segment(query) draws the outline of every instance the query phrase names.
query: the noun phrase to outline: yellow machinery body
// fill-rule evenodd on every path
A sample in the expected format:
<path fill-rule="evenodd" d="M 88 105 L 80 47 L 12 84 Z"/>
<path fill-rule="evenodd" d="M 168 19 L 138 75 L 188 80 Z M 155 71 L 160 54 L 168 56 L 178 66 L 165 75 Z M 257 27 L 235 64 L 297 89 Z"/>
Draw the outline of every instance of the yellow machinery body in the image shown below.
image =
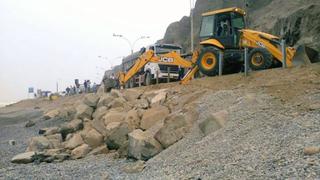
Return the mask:
<path fill-rule="evenodd" d="M 181 82 L 182 84 L 186 84 L 193 78 L 195 73 L 200 70 L 204 74 L 211 76 L 216 75 L 218 63 L 217 63 L 217 52 L 219 51 L 225 53 L 229 51 L 230 49 L 235 50 L 243 54 L 244 48 L 248 48 L 252 50 L 259 50 L 269 54 L 269 60 L 276 61 L 281 64 L 283 60 L 282 50 L 280 43 L 281 39 L 276 36 L 262 32 L 251 30 L 245 28 L 245 22 L 243 22 L 243 27 L 236 29 L 235 27 L 233 31 L 237 30 L 238 34 L 234 32 L 235 36 L 239 36 L 238 42 L 234 44 L 233 49 L 229 47 L 218 39 L 214 37 L 215 30 L 204 40 L 200 42 L 201 50 L 193 52 L 191 60 L 184 59 L 179 53 L 173 52 L 157 56 L 150 50 L 142 54 L 137 60 L 131 69 L 126 73 L 120 72 L 119 77 L 120 85 L 124 85 L 131 78 L 142 68 L 149 62 L 170 65 L 177 65 L 184 68 L 190 68 Z M 307 48 L 300 48 L 297 50 L 292 47 L 286 47 L 286 63 L 287 67 L 291 67 L 294 65 L 295 57 L 298 57 L 298 61 L 312 62 L 306 52 L 306 49 L 310 52 Z M 244 10 L 234 7 L 236 8 L 228 8 L 209 12 L 202 14 L 203 18 L 213 16 L 217 16 L 216 19 L 222 15 L 228 14 L 231 17 L 235 16 L 239 18 L 243 18 L 246 14 Z M 255 65 L 259 66 L 259 63 L 254 63 L 255 58 L 260 56 L 251 55 L 248 60 Z M 316 52 L 312 51 L 313 56 L 318 56 Z M 204 22 L 209 23 L 203 20 L 202 25 L 207 26 Z M 212 25 L 213 30 L 216 26 Z M 213 74 L 210 70 L 215 71 Z M 259 51 L 256 52 L 259 54 Z"/>

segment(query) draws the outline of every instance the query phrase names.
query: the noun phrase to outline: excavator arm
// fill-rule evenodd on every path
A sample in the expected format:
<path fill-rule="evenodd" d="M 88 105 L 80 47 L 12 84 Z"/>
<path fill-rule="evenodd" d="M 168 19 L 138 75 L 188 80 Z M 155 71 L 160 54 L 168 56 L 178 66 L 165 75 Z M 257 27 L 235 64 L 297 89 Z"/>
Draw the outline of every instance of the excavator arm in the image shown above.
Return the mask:
<path fill-rule="evenodd" d="M 278 61 L 282 62 L 283 56 L 280 47 L 279 37 L 274 36 L 269 34 L 257 31 L 246 29 L 240 31 L 242 32 L 242 33 L 240 45 L 243 47 L 256 48 L 264 48 L 268 50 Z M 286 59 L 286 63 L 288 67 L 293 67 L 292 63 L 294 55 L 295 55 L 296 51 L 295 49 L 291 47 L 287 47 L 286 50 L 287 54 Z"/>
<path fill-rule="evenodd" d="M 119 79 L 120 85 L 123 85 L 129 80 L 145 66 L 149 62 L 162 64 L 167 65 L 176 65 L 185 68 L 190 68 L 189 72 L 185 76 L 182 81 L 182 85 L 190 81 L 197 70 L 195 63 L 198 56 L 197 52 L 193 54 L 192 59 L 191 61 L 185 59 L 180 56 L 180 54 L 174 51 L 170 52 L 169 53 L 157 56 L 154 55 L 154 51 L 153 50 L 149 50 L 144 53 L 140 56 L 132 67 L 127 73 L 121 72 L 119 74 Z"/>

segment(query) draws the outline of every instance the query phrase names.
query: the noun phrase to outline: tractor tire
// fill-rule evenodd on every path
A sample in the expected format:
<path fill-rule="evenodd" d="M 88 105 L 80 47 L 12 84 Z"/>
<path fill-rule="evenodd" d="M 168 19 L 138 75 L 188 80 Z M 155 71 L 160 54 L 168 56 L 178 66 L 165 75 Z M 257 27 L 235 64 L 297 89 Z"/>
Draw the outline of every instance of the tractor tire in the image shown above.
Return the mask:
<path fill-rule="evenodd" d="M 151 73 L 150 72 L 146 72 L 145 77 L 145 83 L 144 81 L 145 86 L 153 85 L 152 84 L 152 80 Z"/>
<path fill-rule="evenodd" d="M 201 73 L 206 75 L 209 76 L 213 76 L 218 75 L 219 71 L 219 55 L 217 51 L 217 50 L 212 47 L 204 47 L 201 51 L 199 58 L 197 61 L 198 66 Z"/>
<path fill-rule="evenodd" d="M 256 48 L 251 50 L 248 56 L 249 60 L 249 65 L 251 69 L 255 71 L 259 70 L 263 70 L 271 68 L 273 64 L 273 57 L 271 53 L 265 49 L 263 48 Z"/>

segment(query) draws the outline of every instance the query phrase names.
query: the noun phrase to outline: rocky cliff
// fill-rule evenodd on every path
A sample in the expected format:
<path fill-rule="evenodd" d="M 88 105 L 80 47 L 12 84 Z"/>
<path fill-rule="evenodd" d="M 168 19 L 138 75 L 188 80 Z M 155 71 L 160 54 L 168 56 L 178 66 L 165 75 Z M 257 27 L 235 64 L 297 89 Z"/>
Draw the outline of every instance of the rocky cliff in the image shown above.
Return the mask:
<path fill-rule="evenodd" d="M 201 18 L 201 14 L 208 11 L 218 9 L 229 7 L 239 7 L 244 9 L 248 12 L 247 20 L 249 28 L 278 35 L 282 32 L 287 41 L 291 45 L 295 45 L 306 44 L 320 51 L 320 19 L 318 18 L 320 15 L 320 0 L 289 0 L 291 1 L 283 0 L 241 0 L 237 1 L 231 0 L 197 0 L 194 11 L 194 24 L 195 32 L 194 30 L 195 46 L 199 45 L 199 40 L 198 36 L 200 28 Z M 167 43 L 173 43 L 182 45 L 185 50 L 190 51 L 190 17 L 183 17 L 180 21 L 170 24 L 166 32 L 162 42 Z"/>

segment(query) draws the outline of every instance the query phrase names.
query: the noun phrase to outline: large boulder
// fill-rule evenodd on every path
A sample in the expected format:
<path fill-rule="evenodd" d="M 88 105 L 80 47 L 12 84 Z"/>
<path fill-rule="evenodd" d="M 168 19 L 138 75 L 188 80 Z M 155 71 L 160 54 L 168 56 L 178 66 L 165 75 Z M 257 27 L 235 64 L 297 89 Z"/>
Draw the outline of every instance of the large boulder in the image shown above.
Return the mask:
<path fill-rule="evenodd" d="M 93 108 L 83 103 L 79 105 L 76 108 L 77 113 L 76 114 L 76 118 L 82 119 L 83 120 L 87 118 L 90 119 L 92 118 Z"/>
<path fill-rule="evenodd" d="M 164 106 L 156 106 L 152 108 L 147 110 L 148 111 L 144 112 L 141 122 L 140 127 L 145 130 L 149 128 L 157 122 L 164 119 L 169 113 L 170 113 L 168 108 Z"/>
<path fill-rule="evenodd" d="M 58 118 L 60 118 L 66 121 L 69 121 L 75 118 L 76 112 L 76 108 L 73 106 L 65 106 L 67 107 L 60 108 L 59 112 L 60 110 L 60 112 L 58 116 Z"/>
<path fill-rule="evenodd" d="M 90 147 L 94 149 L 95 148 L 101 145 L 102 144 L 103 144 L 104 137 L 97 131 L 94 129 L 92 129 L 82 134 L 83 139 L 85 143 L 89 145 Z"/>
<path fill-rule="evenodd" d="M 50 149 L 52 148 L 52 144 L 50 142 L 46 137 L 42 136 L 38 136 L 36 137 L 32 137 L 29 142 L 29 144 L 26 151 L 28 152 L 30 151 L 41 152 L 46 149 Z"/>
<path fill-rule="evenodd" d="M 111 102 L 108 104 L 108 108 L 117 108 L 122 107 L 123 109 L 126 105 L 127 101 L 122 97 L 117 97 L 119 98 L 116 98 Z"/>
<path fill-rule="evenodd" d="M 81 144 L 83 145 L 79 146 L 71 151 L 71 155 L 72 159 L 79 159 L 85 157 L 91 150 L 90 146 L 86 144 Z"/>
<path fill-rule="evenodd" d="M 48 111 L 44 114 L 44 118 L 47 119 L 55 118 L 55 117 L 59 116 L 60 112 L 59 109 L 56 109 Z"/>
<path fill-rule="evenodd" d="M 120 122 L 124 121 L 125 117 L 125 113 L 121 112 L 113 111 L 108 112 L 103 118 L 104 122 L 104 123 L 106 126 L 110 123 L 115 122 Z"/>
<path fill-rule="evenodd" d="M 167 92 L 163 91 L 161 92 L 160 92 L 155 96 L 151 99 L 151 104 L 152 106 L 156 104 L 163 104 L 166 100 L 167 96 Z"/>
<path fill-rule="evenodd" d="M 214 113 L 210 114 L 207 118 L 200 122 L 199 123 L 199 127 L 202 132 L 205 136 L 211 133 L 216 131 L 225 126 L 228 116 L 228 112 L 224 110 Z"/>
<path fill-rule="evenodd" d="M 36 153 L 33 151 L 29 151 L 31 152 L 27 152 L 19 154 L 13 157 L 11 160 L 12 163 L 25 164 L 33 162 L 33 157 L 34 157 Z"/>
<path fill-rule="evenodd" d="M 83 144 L 84 144 L 84 143 L 83 139 L 79 133 L 75 134 L 73 134 L 73 136 L 69 139 L 71 140 L 66 141 L 65 146 L 65 148 L 72 150 L 73 149 Z"/>
<path fill-rule="evenodd" d="M 190 128 L 189 123 L 188 123 L 186 118 L 183 114 L 179 113 L 180 114 L 173 114 L 171 115 L 165 119 L 163 127 L 154 135 L 155 139 L 159 141 L 165 149 L 166 148 L 170 146 L 178 141 L 183 138 Z"/>
<path fill-rule="evenodd" d="M 95 119 L 93 120 L 91 126 L 92 124 L 92 128 L 93 128 L 101 134 L 101 135 L 106 136 L 106 127 L 104 123 L 104 119 L 102 118 L 100 119 Z"/>
<path fill-rule="evenodd" d="M 93 108 L 96 108 L 98 102 L 100 98 L 98 95 L 91 93 L 86 95 L 85 96 L 83 102 L 85 104 Z"/>
<path fill-rule="evenodd" d="M 61 126 L 59 130 L 59 133 L 61 133 L 63 139 L 65 140 L 68 134 L 78 131 L 84 128 L 83 120 L 77 119 L 75 119 L 70 122 Z"/>
<path fill-rule="evenodd" d="M 97 108 L 99 108 L 103 106 L 106 106 L 107 107 L 109 103 L 111 103 L 115 98 L 109 94 L 104 94 L 102 97 L 101 96 L 97 105 Z"/>
<path fill-rule="evenodd" d="M 143 132 L 142 130 L 138 129 L 130 133 L 129 134 L 129 140 L 128 155 L 129 157 L 141 160 L 147 160 L 153 157 L 162 151 L 162 147 L 160 143 L 156 140 L 154 138 L 152 134 L 148 132 Z"/>
<path fill-rule="evenodd" d="M 111 96 L 115 97 L 113 98 L 123 97 L 122 93 L 118 90 L 116 89 L 112 89 L 110 92 Z"/>
<path fill-rule="evenodd" d="M 96 155 L 103 154 L 107 154 L 109 151 L 105 144 L 103 145 L 102 145 L 92 150 L 88 155 Z"/>
<path fill-rule="evenodd" d="M 140 123 L 141 119 L 140 118 L 137 110 L 133 109 L 129 111 L 126 116 L 125 120 L 126 124 L 127 122 L 130 130 L 131 131 L 135 130 L 133 129 L 138 129 L 140 127 Z"/>
<path fill-rule="evenodd" d="M 147 99 L 143 98 L 142 99 L 138 99 L 134 101 L 134 106 L 139 109 L 148 109 L 149 107 L 149 103 Z"/>
<path fill-rule="evenodd" d="M 71 121 L 67 124 L 67 126 L 75 131 L 77 131 L 83 129 L 83 125 L 84 127 L 83 122 L 83 121 L 79 119 L 75 119 Z"/>
<path fill-rule="evenodd" d="M 108 112 L 108 108 L 106 106 L 102 106 L 98 108 L 97 108 L 95 112 L 94 112 L 92 116 L 93 116 L 93 119 L 100 119 Z"/>
<path fill-rule="evenodd" d="M 62 147 L 62 143 L 63 139 L 61 134 L 52 134 L 54 135 L 49 135 L 45 137 L 49 140 L 49 141 L 52 146 L 52 148 L 53 148 L 57 149 Z"/>
<path fill-rule="evenodd" d="M 128 124 L 123 122 L 111 122 L 113 123 L 109 123 L 107 127 L 107 133 L 106 142 L 108 149 L 113 150 L 117 150 L 121 148 L 126 148 L 128 144 L 128 135 L 129 131 Z"/>
<path fill-rule="evenodd" d="M 57 127 L 52 127 L 48 128 L 44 128 L 40 130 L 43 132 L 43 135 L 47 136 L 51 135 L 56 134 L 59 132 L 59 128 Z"/>
<path fill-rule="evenodd" d="M 132 102 L 136 100 L 141 97 L 142 93 L 137 90 L 131 89 L 127 89 L 126 92 L 125 90 L 123 94 L 125 95 L 123 97 L 128 101 Z"/>

